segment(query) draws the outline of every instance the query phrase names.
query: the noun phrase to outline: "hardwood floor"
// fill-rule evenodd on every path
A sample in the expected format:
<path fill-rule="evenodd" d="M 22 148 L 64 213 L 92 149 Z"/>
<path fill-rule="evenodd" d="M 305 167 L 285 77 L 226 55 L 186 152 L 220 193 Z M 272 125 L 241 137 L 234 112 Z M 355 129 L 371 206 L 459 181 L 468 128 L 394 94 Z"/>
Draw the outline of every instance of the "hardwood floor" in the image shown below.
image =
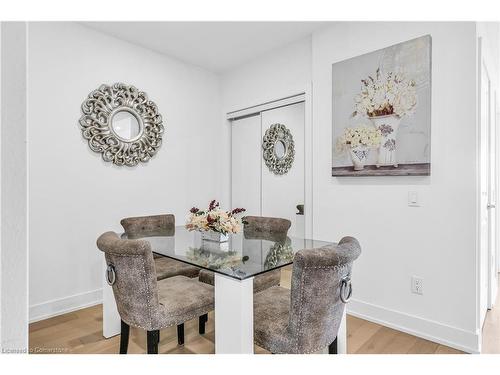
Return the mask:
<path fill-rule="evenodd" d="M 496 303 L 492 309 L 488 311 L 485 320 L 483 327 L 482 335 L 482 353 L 487 354 L 500 354 L 500 276 L 499 278 L 499 291 L 497 297 Z"/>
<path fill-rule="evenodd" d="M 102 305 L 91 307 L 30 324 L 29 333 L 30 352 L 35 353 L 119 353 L 119 335 L 109 339 L 104 339 L 102 335 Z M 348 347 L 348 353 L 363 354 L 373 354 L 378 353 L 393 354 L 460 354 L 460 351 L 367 321 L 349 315 L 347 319 Z M 185 324 L 185 345 L 181 346 L 177 345 L 176 327 L 172 327 L 161 331 L 159 353 L 186 354 L 198 353 L 209 354 L 214 353 L 214 317 L 212 312 L 206 325 L 206 335 L 198 335 L 198 319 L 192 320 Z M 146 335 L 144 330 L 131 328 L 129 347 L 129 353 L 146 353 Z M 285 288 L 290 286 L 291 270 L 282 270 L 282 284 Z M 256 346 L 255 353 L 259 354 L 268 353 L 267 351 Z"/>

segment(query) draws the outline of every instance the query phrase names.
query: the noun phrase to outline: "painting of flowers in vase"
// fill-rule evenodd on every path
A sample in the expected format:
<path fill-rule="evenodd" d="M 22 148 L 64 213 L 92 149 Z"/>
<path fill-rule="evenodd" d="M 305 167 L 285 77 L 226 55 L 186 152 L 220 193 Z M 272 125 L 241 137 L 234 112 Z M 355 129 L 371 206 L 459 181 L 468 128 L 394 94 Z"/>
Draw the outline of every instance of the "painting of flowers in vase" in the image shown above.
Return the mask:
<path fill-rule="evenodd" d="M 431 37 L 428 35 L 379 50 L 332 64 L 332 129 L 333 133 L 332 176 L 430 176 L 431 126 Z"/>

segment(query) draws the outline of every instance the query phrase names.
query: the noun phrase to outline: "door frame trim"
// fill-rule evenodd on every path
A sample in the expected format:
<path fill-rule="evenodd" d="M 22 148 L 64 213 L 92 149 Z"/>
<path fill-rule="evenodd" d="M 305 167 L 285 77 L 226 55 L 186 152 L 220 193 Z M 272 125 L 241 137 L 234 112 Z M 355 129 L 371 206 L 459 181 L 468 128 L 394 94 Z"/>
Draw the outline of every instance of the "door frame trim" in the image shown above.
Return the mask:
<path fill-rule="evenodd" d="M 313 238 L 313 128 L 312 107 L 313 103 L 312 94 L 312 83 L 307 83 L 302 91 L 292 93 L 282 98 L 265 102 L 259 105 L 250 106 L 242 109 L 230 111 L 226 113 L 226 119 L 225 123 L 229 126 L 229 155 L 231 155 L 232 145 L 232 130 L 231 121 L 258 114 L 265 110 L 273 109 L 302 102 L 304 102 L 304 149 L 305 155 L 304 178 L 304 200 L 305 238 Z M 232 164 L 230 161 L 229 166 L 229 199 L 232 206 L 232 187 L 231 183 L 232 177 Z"/>
<path fill-rule="evenodd" d="M 253 106 L 229 112 L 226 115 L 226 119 L 231 121 L 240 119 L 246 117 L 255 115 L 267 110 L 274 109 L 306 101 L 305 92 L 275 100 L 260 104 L 260 105 Z"/>
<path fill-rule="evenodd" d="M 490 226 L 488 223 L 488 233 L 485 239 L 481 234 L 481 180 L 482 176 L 481 171 L 481 155 L 484 146 L 481 141 L 482 123 L 482 111 L 483 69 L 489 77 L 489 95 L 488 99 L 490 107 L 488 111 L 488 133 L 491 126 L 491 122 L 496 120 L 492 116 L 492 110 L 491 105 L 495 106 L 491 99 L 493 94 L 496 90 L 492 83 L 491 69 L 490 65 L 492 60 L 487 50 L 484 46 L 484 40 L 482 36 L 478 36 L 476 40 L 477 44 L 476 51 L 477 55 L 476 60 L 476 122 L 477 120 L 476 135 L 477 139 L 476 144 L 477 148 L 476 157 L 476 233 L 476 252 L 475 256 L 476 266 L 476 324 L 478 336 L 478 349 L 481 353 L 482 347 L 483 327 L 481 323 L 484 323 L 481 308 L 481 298 L 483 293 L 485 293 L 487 309 L 490 310 L 491 288 L 491 256 L 492 252 L 490 246 Z M 481 278 L 482 274 L 481 267 L 482 260 L 481 247 L 485 241 L 487 245 L 487 268 L 486 272 L 487 284 L 487 290 L 482 292 Z M 496 178 L 497 190 L 499 185 L 499 175 L 498 170 L 500 153 L 499 150 L 499 134 L 497 126 L 496 131 Z M 496 223 L 496 229 L 498 234 L 499 223 L 498 220 L 498 211 L 495 209 Z M 499 246 L 497 237 L 496 245 L 494 251 L 498 257 Z M 489 167 L 488 165 L 488 190 L 489 188 Z M 494 261 L 498 263 L 498 258 Z M 487 146 L 489 150 L 489 142 Z"/>

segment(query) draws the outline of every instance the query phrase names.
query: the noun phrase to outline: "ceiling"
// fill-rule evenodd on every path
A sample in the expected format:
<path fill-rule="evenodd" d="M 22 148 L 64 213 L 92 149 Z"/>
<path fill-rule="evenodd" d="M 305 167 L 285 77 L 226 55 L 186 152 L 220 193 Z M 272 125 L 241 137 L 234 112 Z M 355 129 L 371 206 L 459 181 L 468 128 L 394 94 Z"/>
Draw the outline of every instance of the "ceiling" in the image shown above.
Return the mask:
<path fill-rule="evenodd" d="M 199 66 L 217 73 L 229 70 L 260 55 L 308 36 L 314 31 L 324 26 L 327 22 L 83 22 L 84 25 L 127 41 L 176 58 L 182 61 Z"/>

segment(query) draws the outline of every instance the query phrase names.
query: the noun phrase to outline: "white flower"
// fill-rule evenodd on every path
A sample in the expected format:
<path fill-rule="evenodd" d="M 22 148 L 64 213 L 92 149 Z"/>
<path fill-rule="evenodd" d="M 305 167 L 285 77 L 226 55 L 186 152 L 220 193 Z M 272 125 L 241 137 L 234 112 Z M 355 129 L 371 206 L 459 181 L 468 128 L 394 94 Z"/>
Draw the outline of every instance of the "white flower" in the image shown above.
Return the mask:
<path fill-rule="evenodd" d="M 362 125 L 352 128 L 345 128 L 343 134 L 337 138 L 336 149 L 337 152 L 343 151 L 347 148 L 355 148 L 359 146 L 376 147 L 380 144 L 381 139 L 382 135 L 380 130 L 372 126 Z"/>
<path fill-rule="evenodd" d="M 362 81 L 363 85 L 361 89 L 360 94 L 355 96 L 355 114 L 370 117 L 385 115 L 395 114 L 401 117 L 413 114 L 416 108 L 417 104 L 416 84 L 412 79 L 408 79 L 404 73 L 399 71 L 395 73 L 391 72 L 385 74 L 377 70 L 375 78 L 370 77 Z"/>
<path fill-rule="evenodd" d="M 228 233 L 237 233 L 241 231 L 242 227 L 242 222 L 241 218 L 234 216 L 238 213 L 233 213 L 235 211 L 225 211 L 219 208 L 218 204 L 212 208 L 212 204 L 207 211 L 201 211 L 197 209 L 192 210 L 190 215 L 188 215 L 186 223 L 186 228 L 191 231 L 195 230 L 198 231 L 206 231 L 211 230 L 225 234 Z M 240 208 L 239 214 L 242 212 Z"/>

